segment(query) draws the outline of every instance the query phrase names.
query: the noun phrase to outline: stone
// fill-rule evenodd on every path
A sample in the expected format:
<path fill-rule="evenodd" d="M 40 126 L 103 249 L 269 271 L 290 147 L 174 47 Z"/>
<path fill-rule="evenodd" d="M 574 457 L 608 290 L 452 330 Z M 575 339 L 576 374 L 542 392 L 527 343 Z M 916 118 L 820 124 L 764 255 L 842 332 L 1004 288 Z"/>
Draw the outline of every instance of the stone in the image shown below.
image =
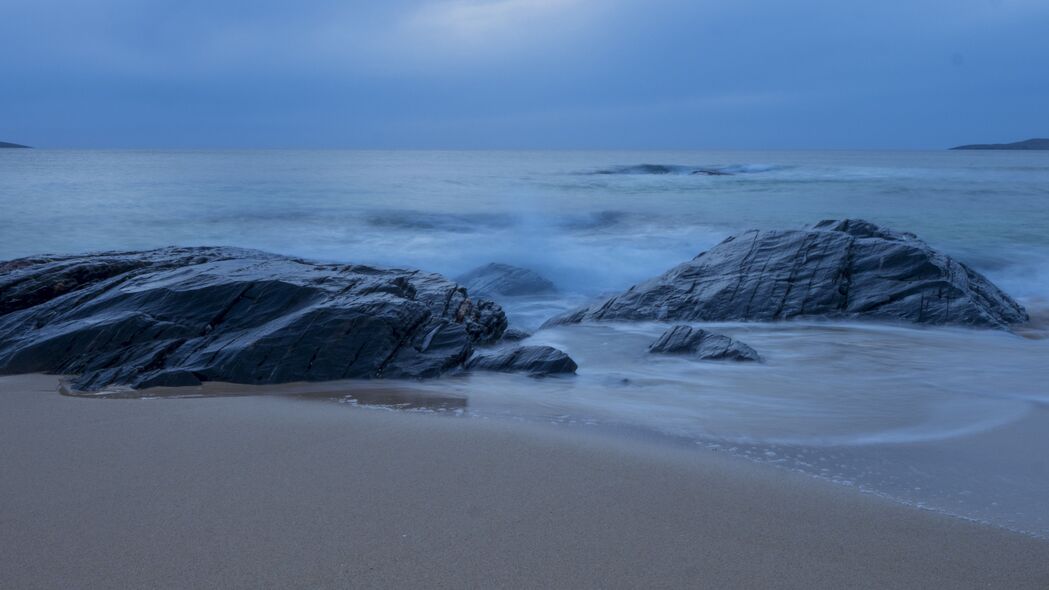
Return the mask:
<path fill-rule="evenodd" d="M 718 334 L 686 325 L 676 325 L 664 332 L 649 348 L 649 353 L 674 354 L 688 354 L 704 360 L 760 361 L 761 357 L 755 350 L 748 345 L 724 335 Z"/>
<path fill-rule="evenodd" d="M 505 372 L 526 372 L 533 376 L 541 376 L 557 374 L 570 374 L 575 372 L 578 366 L 568 355 L 561 351 L 549 346 L 519 346 L 512 348 L 494 351 L 475 353 L 465 364 L 466 370 L 483 370 Z"/>
<path fill-rule="evenodd" d="M 192 385 L 208 380 L 253 384 L 364 378 L 428 378 L 462 366 L 476 345 L 498 342 L 508 324 L 502 309 L 491 301 L 471 298 L 465 288 L 434 273 L 346 264 L 324 264 L 251 250 L 207 247 L 27 258 L 0 263 L 0 374 L 39 372 L 77 375 L 72 386 L 88 392 L 120 385 L 133 388 Z"/>
<path fill-rule="evenodd" d="M 456 281 L 466 287 L 469 292 L 489 297 L 504 296 L 523 296 L 552 294 L 557 292 L 555 285 L 550 281 L 532 270 L 499 263 L 491 263 L 472 270 L 456 278 Z"/>
<path fill-rule="evenodd" d="M 729 171 L 722 168 L 700 167 L 677 165 L 655 164 L 640 164 L 638 165 L 619 166 L 598 170 L 592 173 L 596 175 L 689 175 L 722 176 L 733 175 Z"/>
<path fill-rule="evenodd" d="M 515 341 L 520 341 L 528 338 L 532 336 L 531 333 L 518 328 L 510 327 L 502 334 L 502 341 L 512 342 Z"/>
<path fill-rule="evenodd" d="M 978 272 L 927 245 L 913 234 L 893 231 L 860 219 L 826 220 L 804 230 L 753 230 L 728 238 L 711 249 L 657 277 L 598 303 L 551 319 L 546 325 L 591 321 L 632 320 L 696 322 L 701 321 L 771 321 L 795 318 L 874 319 L 941 325 L 956 325 L 1003 329 L 1029 320 L 1025 309 Z"/>

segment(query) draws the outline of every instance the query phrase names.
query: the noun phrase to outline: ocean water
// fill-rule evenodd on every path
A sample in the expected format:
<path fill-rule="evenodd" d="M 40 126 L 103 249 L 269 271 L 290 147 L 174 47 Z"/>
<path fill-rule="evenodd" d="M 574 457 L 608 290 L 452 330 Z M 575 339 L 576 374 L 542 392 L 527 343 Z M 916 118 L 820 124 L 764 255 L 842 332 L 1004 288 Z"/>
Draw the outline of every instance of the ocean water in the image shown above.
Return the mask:
<path fill-rule="evenodd" d="M 936 510 L 1049 536 L 1049 393 L 1049 152 L 412 152 L 302 151 L 84 151 L 0 150 L 0 259 L 38 254 L 183 245 L 237 245 L 326 260 L 421 268 L 453 276 L 491 260 L 527 266 L 553 279 L 561 295 L 502 300 L 513 324 L 532 331 L 553 314 L 656 275 L 743 229 L 797 227 L 828 218 L 859 217 L 915 234 L 987 275 L 1027 307 L 1034 321 L 1018 333 L 866 323 L 715 324 L 711 327 L 753 345 L 768 361 L 759 365 L 707 363 L 647 356 L 646 347 L 666 326 L 649 323 L 570 326 L 538 331 L 530 340 L 569 351 L 581 366 L 577 377 L 544 379 L 492 374 L 463 375 L 408 385 L 417 399 L 404 400 L 405 384 L 346 385 L 345 399 L 360 403 L 381 402 L 474 417 L 548 421 L 571 427 L 606 429 L 730 452 Z"/>

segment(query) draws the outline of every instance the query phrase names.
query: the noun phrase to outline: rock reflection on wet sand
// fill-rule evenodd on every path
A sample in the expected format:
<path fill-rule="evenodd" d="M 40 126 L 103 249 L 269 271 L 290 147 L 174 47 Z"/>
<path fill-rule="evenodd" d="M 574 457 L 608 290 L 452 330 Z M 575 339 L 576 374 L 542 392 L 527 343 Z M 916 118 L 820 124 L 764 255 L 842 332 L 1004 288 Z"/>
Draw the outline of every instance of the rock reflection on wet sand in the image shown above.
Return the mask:
<path fill-rule="evenodd" d="M 208 382 L 196 387 L 160 387 L 137 390 L 129 388 L 115 388 L 94 392 L 85 392 L 72 389 L 66 379 L 60 384 L 60 393 L 66 396 L 105 399 L 151 399 L 168 398 L 175 399 L 215 397 L 262 396 L 275 396 L 308 400 L 337 401 L 354 405 L 383 407 L 401 410 L 428 410 L 440 412 L 466 409 L 469 399 L 463 395 L 456 395 L 432 391 L 406 389 L 402 384 L 353 381 L 341 381 L 314 383 L 304 382 L 268 385 L 255 385 L 213 382 Z"/>

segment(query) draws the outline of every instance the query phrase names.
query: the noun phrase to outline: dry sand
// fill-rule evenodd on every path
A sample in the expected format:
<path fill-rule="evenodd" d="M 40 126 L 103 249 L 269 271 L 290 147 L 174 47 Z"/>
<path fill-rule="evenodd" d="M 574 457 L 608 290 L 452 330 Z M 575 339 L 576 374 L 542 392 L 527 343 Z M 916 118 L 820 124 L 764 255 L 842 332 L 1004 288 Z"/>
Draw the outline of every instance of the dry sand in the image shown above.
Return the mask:
<path fill-rule="evenodd" d="M 1049 542 L 902 506 L 811 478 L 709 452 L 586 433 L 585 428 L 549 427 L 352 408 L 331 403 L 271 397 L 152 400 L 77 399 L 58 395 L 54 376 L 0 377 L 0 588 L 368 588 L 623 587 L 734 588 L 1049 588 Z"/>

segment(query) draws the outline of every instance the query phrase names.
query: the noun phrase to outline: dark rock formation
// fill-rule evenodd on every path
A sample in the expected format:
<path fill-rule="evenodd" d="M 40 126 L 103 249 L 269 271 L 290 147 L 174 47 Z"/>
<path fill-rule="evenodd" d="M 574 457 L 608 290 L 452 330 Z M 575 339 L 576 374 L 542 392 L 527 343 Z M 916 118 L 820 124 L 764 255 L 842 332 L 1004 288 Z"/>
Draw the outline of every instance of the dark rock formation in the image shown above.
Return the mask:
<path fill-rule="evenodd" d="M 755 164 L 736 164 L 700 167 L 696 166 L 660 164 L 640 164 L 636 165 L 615 166 L 586 173 L 592 175 L 613 175 L 643 176 L 650 175 L 663 176 L 667 175 L 686 176 L 730 176 L 738 174 L 765 173 L 782 167 L 777 165 Z"/>
<path fill-rule="evenodd" d="M 862 220 L 826 220 L 804 230 L 762 231 L 752 230 L 730 238 L 706 252 L 656 278 L 640 284 L 602 302 L 550 320 L 547 324 L 603 320 L 711 321 L 768 321 L 802 317 L 887 319 L 929 324 L 948 324 L 1001 328 L 1028 320 L 1025 309 L 976 271 L 933 249 L 912 234 L 895 232 Z"/>
<path fill-rule="evenodd" d="M 502 337 L 502 341 L 521 341 L 531 336 L 533 334 L 521 329 L 511 327 L 504 331 Z"/>
<path fill-rule="evenodd" d="M 539 295 L 555 293 L 556 289 L 553 283 L 532 270 L 499 263 L 492 263 L 479 267 L 455 279 L 475 295 L 491 296 L 516 296 Z"/>
<path fill-rule="evenodd" d="M 638 165 L 620 166 L 596 171 L 592 174 L 601 175 L 690 175 L 723 176 L 732 175 L 729 171 L 719 168 L 704 168 L 689 166 L 657 164 L 640 164 Z"/>
<path fill-rule="evenodd" d="M 470 370 L 485 370 L 505 372 L 526 372 L 534 376 L 574 373 L 578 367 L 576 363 L 565 353 L 549 346 L 520 346 L 514 348 L 484 353 L 477 353 L 466 362 L 465 367 Z"/>
<path fill-rule="evenodd" d="M 250 250 L 230 248 L 169 248 L 143 252 L 116 252 L 83 256 L 27 258 L 0 263 L 0 373 L 42 372 L 76 374 L 75 388 L 92 391 L 115 384 L 135 387 L 192 385 L 207 380 L 253 383 L 392 377 L 428 378 L 463 365 L 475 345 L 498 341 L 507 325 L 502 309 L 490 301 L 470 299 L 464 288 L 435 274 L 352 265 L 322 264 Z"/>
<path fill-rule="evenodd" d="M 0 148 L 29 148 L 29 146 L 18 144 L 0 141 Z"/>
<path fill-rule="evenodd" d="M 760 361 L 762 359 L 755 350 L 749 346 L 730 337 L 700 329 L 695 329 L 687 325 L 676 325 L 664 332 L 657 341 L 649 347 L 649 353 L 676 354 L 689 354 L 704 360 Z"/>
<path fill-rule="evenodd" d="M 1045 138 L 1034 138 L 1017 142 L 1001 144 L 971 144 L 949 148 L 953 150 L 1049 150 L 1049 139 Z"/>

